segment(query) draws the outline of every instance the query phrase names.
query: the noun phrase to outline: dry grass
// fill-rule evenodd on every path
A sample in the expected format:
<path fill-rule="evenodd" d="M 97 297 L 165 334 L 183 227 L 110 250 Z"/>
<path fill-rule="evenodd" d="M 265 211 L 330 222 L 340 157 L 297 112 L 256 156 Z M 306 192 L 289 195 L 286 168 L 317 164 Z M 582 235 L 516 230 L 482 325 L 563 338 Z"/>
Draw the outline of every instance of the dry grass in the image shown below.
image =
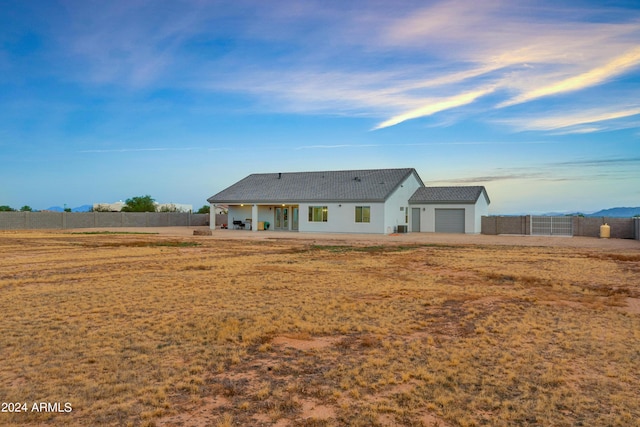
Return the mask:
<path fill-rule="evenodd" d="M 415 246 L 315 246 L 293 241 L 258 242 L 213 240 L 205 238 L 173 239 L 155 235 L 75 235 L 56 233 L 0 233 L 0 361 L 0 395 L 5 402 L 71 402 L 72 413 L 0 413 L 1 425 L 130 425 L 134 426 L 261 425 L 319 426 L 524 425 L 634 425 L 640 417 L 640 314 L 629 308 L 640 299 L 640 256 L 635 252 L 539 247 Z"/>

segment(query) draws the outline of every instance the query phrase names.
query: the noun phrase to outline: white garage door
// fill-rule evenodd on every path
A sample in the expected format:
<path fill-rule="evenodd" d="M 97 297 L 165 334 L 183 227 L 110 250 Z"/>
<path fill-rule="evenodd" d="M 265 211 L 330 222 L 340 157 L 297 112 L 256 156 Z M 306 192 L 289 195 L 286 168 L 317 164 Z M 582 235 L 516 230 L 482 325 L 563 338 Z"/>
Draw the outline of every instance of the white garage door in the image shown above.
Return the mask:
<path fill-rule="evenodd" d="M 465 233 L 465 209 L 435 209 L 435 231 L 443 233 Z"/>

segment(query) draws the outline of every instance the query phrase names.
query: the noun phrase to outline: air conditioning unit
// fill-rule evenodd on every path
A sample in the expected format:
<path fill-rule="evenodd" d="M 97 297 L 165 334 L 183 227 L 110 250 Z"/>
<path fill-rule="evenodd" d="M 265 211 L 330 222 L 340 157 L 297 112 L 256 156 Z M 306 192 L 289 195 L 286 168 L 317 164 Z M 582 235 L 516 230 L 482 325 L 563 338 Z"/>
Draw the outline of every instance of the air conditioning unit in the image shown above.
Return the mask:
<path fill-rule="evenodd" d="M 400 233 L 407 233 L 408 229 L 408 226 L 406 225 L 398 225 L 397 228 L 397 232 Z"/>

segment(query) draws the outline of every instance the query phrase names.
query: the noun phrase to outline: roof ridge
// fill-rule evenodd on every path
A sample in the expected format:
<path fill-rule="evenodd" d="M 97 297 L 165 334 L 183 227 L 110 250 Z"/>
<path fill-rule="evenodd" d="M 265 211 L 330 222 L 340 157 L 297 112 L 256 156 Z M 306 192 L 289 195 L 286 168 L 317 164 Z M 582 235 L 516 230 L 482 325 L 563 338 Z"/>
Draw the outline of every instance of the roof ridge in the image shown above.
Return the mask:
<path fill-rule="evenodd" d="M 299 174 L 322 173 L 338 173 L 353 172 L 386 171 L 415 170 L 415 168 L 406 167 L 408 168 L 381 168 L 359 169 L 351 169 L 329 170 L 301 171 L 285 171 L 269 172 L 265 172 L 253 173 L 247 176 L 260 175 L 272 175 L 280 173 L 285 174 Z"/>

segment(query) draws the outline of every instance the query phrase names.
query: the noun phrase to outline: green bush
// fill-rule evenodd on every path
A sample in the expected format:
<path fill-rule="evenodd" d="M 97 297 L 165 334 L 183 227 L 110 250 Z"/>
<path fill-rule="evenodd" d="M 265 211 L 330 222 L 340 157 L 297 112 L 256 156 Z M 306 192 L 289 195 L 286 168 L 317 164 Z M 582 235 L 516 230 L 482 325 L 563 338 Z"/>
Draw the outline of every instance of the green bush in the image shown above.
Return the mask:
<path fill-rule="evenodd" d="M 125 205 L 122 209 L 123 212 L 156 212 L 156 208 L 155 201 L 149 194 L 144 196 L 138 196 L 130 198 L 125 200 Z"/>

